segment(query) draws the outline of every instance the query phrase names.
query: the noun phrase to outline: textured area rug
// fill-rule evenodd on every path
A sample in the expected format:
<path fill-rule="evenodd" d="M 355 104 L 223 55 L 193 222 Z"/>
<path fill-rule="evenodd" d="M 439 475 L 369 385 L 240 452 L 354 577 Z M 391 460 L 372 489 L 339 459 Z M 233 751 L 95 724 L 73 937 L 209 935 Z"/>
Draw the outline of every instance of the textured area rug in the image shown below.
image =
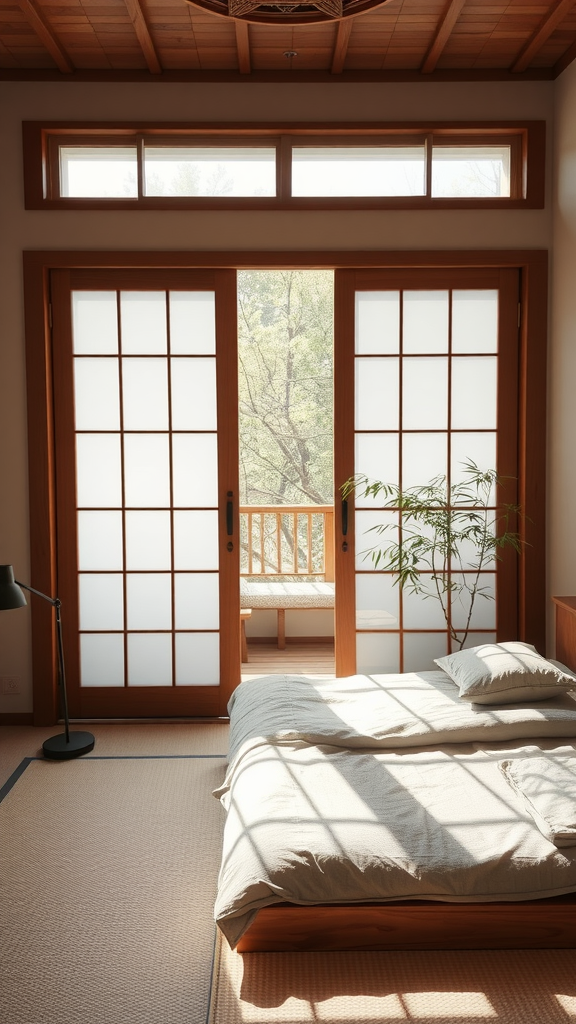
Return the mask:
<path fill-rule="evenodd" d="M 206 1024 L 209 1006 L 214 942 L 213 906 L 220 855 L 223 812 L 211 792 L 222 780 L 226 758 L 205 756 L 163 757 L 135 757 L 85 758 L 70 762 L 29 761 L 0 804 L 0 915 L 1 939 L 0 1022 L 13 1024 Z"/>
<path fill-rule="evenodd" d="M 400 952 L 252 953 L 241 955 L 231 952 L 224 940 L 217 941 L 210 1024 L 433 1024 L 568 1024 L 576 1021 L 576 950 L 527 950 Z"/>

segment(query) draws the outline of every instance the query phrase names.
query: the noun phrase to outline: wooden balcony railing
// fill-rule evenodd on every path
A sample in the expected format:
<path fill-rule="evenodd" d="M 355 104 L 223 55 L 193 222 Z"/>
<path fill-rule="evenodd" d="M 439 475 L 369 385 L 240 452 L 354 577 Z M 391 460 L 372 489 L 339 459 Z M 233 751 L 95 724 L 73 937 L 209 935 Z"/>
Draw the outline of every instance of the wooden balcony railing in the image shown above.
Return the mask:
<path fill-rule="evenodd" d="M 334 581 L 334 507 L 330 505 L 285 505 L 281 506 L 240 506 L 241 576 L 315 576 L 327 581 Z"/>

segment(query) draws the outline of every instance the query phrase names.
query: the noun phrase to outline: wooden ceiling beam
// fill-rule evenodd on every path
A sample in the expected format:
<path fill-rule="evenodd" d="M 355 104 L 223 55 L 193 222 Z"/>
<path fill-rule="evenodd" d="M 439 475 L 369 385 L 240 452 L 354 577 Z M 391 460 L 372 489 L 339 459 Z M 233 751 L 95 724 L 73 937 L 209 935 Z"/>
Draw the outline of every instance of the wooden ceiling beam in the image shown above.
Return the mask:
<path fill-rule="evenodd" d="M 251 74 L 251 54 L 250 49 L 249 26 L 248 22 L 235 19 L 236 41 L 238 64 L 238 69 L 241 74 Z"/>
<path fill-rule="evenodd" d="M 544 17 L 533 34 L 521 50 L 510 70 L 516 74 L 526 70 L 534 57 L 544 44 L 560 22 L 565 18 L 573 7 L 575 0 L 559 0 L 553 10 Z"/>
<path fill-rule="evenodd" d="M 344 68 L 349 41 L 354 19 L 348 18 L 349 19 L 339 21 L 338 23 L 332 61 L 331 74 L 341 74 Z"/>
<path fill-rule="evenodd" d="M 18 4 L 26 19 L 54 60 L 60 72 L 67 74 L 73 73 L 75 69 L 62 45 L 36 4 L 33 0 L 18 0 Z"/>
<path fill-rule="evenodd" d="M 421 67 L 421 73 L 428 74 L 433 72 L 451 34 L 466 0 L 449 0 L 440 20 L 434 38 Z"/>
<path fill-rule="evenodd" d="M 125 4 L 136 33 L 141 48 L 145 58 L 148 69 L 152 74 L 161 74 L 163 70 L 159 60 L 153 40 L 148 27 L 142 7 L 139 0 L 125 0 Z"/>

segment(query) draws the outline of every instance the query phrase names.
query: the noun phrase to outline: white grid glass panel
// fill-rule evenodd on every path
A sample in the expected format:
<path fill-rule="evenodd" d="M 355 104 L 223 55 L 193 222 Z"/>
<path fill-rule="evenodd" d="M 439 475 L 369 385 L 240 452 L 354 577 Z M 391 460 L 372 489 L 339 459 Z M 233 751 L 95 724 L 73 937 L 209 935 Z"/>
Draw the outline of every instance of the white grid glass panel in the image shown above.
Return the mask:
<path fill-rule="evenodd" d="M 393 357 L 385 358 L 374 357 L 370 358 L 357 357 L 355 361 L 355 427 L 357 431 L 372 430 L 397 430 L 399 425 L 399 360 Z"/>
<path fill-rule="evenodd" d="M 402 420 L 404 430 L 446 430 L 448 422 L 448 359 L 443 357 L 431 358 L 414 356 L 403 359 Z"/>
<path fill-rule="evenodd" d="M 377 480 L 394 485 L 398 485 L 399 475 L 399 435 L 395 433 L 357 433 L 355 437 L 355 466 L 371 481 Z M 371 507 L 382 503 L 382 496 L 371 496 L 363 497 L 358 489 L 355 494 L 355 507 Z"/>
<path fill-rule="evenodd" d="M 121 296 L 121 346 L 123 355 L 136 355 L 165 354 L 167 350 L 167 313 L 165 292 L 132 292 L 122 291 Z"/>
<path fill-rule="evenodd" d="M 198 511 L 175 511 L 174 516 L 174 569 L 179 570 L 218 570 L 219 559 L 218 542 L 218 511 L 200 510 Z"/>
<path fill-rule="evenodd" d="M 80 629 L 89 631 L 122 630 L 124 626 L 123 575 L 114 573 L 105 574 L 79 574 L 79 593 Z"/>
<path fill-rule="evenodd" d="M 118 321 L 116 292 L 112 291 L 83 292 L 77 291 L 72 294 L 73 350 L 75 355 L 95 355 L 118 354 Z"/>
<path fill-rule="evenodd" d="M 112 634 L 80 634 L 80 670 L 82 687 L 124 687 L 124 643 L 122 634 L 114 633 Z"/>
<path fill-rule="evenodd" d="M 403 489 L 417 487 L 439 475 L 447 475 L 448 433 L 406 433 L 402 434 L 402 483 Z"/>
<path fill-rule="evenodd" d="M 447 652 L 447 637 L 445 633 L 405 633 L 403 638 L 404 652 L 404 672 L 437 671 L 438 667 L 434 663 L 434 659 L 446 656 Z M 457 698 L 458 691 L 455 686 L 454 690 L 455 698 Z"/>
<path fill-rule="evenodd" d="M 172 644 L 170 634 L 155 633 L 147 634 L 137 634 L 133 633 L 128 635 L 128 686 L 172 686 Z"/>
<path fill-rule="evenodd" d="M 454 357 L 452 361 L 452 429 L 472 430 L 477 429 L 495 430 L 497 422 L 497 358 L 489 356 L 476 358 L 472 357 Z"/>
<path fill-rule="evenodd" d="M 172 607 L 171 576 L 167 573 L 144 573 L 132 574 L 128 573 L 126 579 L 127 601 L 127 629 L 132 630 L 170 630 L 172 626 Z"/>
<path fill-rule="evenodd" d="M 173 501 L 175 507 L 218 507 L 218 481 L 217 434 L 186 433 L 172 435 L 173 465 Z"/>
<path fill-rule="evenodd" d="M 449 295 L 447 291 L 435 290 L 437 291 L 404 291 L 403 296 L 403 353 L 410 354 L 444 353 L 448 351 L 449 307 Z"/>
<path fill-rule="evenodd" d="M 220 671 L 219 652 L 219 637 L 217 633 L 176 633 L 176 686 L 217 686 L 219 682 Z"/>
<path fill-rule="evenodd" d="M 76 473 L 77 503 L 79 507 L 93 508 L 104 507 L 120 507 L 122 503 L 122 482 L 120 434 L 76 434 Z"/>
<path fill-rule="evenodd" d="M 174 582 L 175 590 L 175 628 L 179 630 L 211 630 L 219 628 L 219 581 L 217 573 L 176 573 Z"/>
<path fill-rule="evenodd" d="M 400 635 L 396 633 L 356 633 L 357 667 L 358 673 L 373 674 L 394 673 L 399 671 L 400 657 Z"/>
<path fill-rule="evenodd" d="M 456 354 L 465 353 L 496 353 L 498 346 L 498 308 L 499 296 L 497 290 L 454 290 L 452 298 L 452 352 Z"/>
<path fill-rule="evenodd" d="M 118 430 L 120 426 L 119 364 L 117 358 L 99 358 L 81 357 L 74 360 L 75 427 L 77 431 L 108 430 Z"/>
<path fill-rule="evenodd" d="M 172 355 L 214 355 L 216 349 L 215 294 L 211 292 L 170 292 L 169 298 L 170 318 L 170 349 Z"/>
<path fill-rule="evenodd" d="M 126 544 L 126 570 L 169 570 L 171 566 L 171 541 L 170 512 L 164 511 L 127 511 L 125 518 Z"/>
<path fill-rule="evenodd" d="M 472 629 L 496 629 L 496 577 L 494 573 L 482 573 L 479 585 L 485 595 L 477 594 L 474 601 L 470 623 Z M 452 621 L 456 630 L 465 628 L 470 608 L 470 594 L 466 591 L 462 591 L 459 595 L 454 594 L 452 602 Z M 455 573 L 454 578 L 456 582 L 460 583 L 463 575 Z"/>
<path fill-rule="evenodd" d="M 365 571 L 373 571 L 374 565 L 371 552 L 373 548 L 387 547 L 390 543 L 398 541 L 398 524 L 399 518 L 397 513 L 386 510 L 375 511 L 367 511 L 357 510 L 355 514 L 356 556 L 356 568 Z M 380 531 L 379 526 L 388 526 L 384 531 Z M 382 570 L 382 559 L 378 568 Z"/>
<path fill-rule="evenodd" d="M 355 350 L 357 355 L 393 355 L 399 353 L 400 337 L 400 293 L 396 291 L 384 291 L 380 292 L 357 292 L 355 301 L 356 305 L 355 326 Z"/>
<path fill-rule="evenodd" d="M 166 359 L 133 357 L 123 359 L 123 388 L 124 430 L 167 430 L 169 424 L 168 413 L 167 364 Z"/>
<path fill-rule="evenodd" d="M 356 629 L 361 630 L 397 630 L 399 625 L 399 609 L 400 591 L 398 587 L 394 585 L 394 579 L 390 574 L 376 573 L 356 573 Z"/>
<path fill-rule="evenodd" d="M 125 433 L 124 438 L 124 457 L 125 503 L 126 507 L 168 507 L 170 503 L 170 478 L 169 439 L 168 434 L 135 433 Z"/>
<path fill-rule="evenodd" d="M 179 358 L 171 360 L 172 378 L 172 429 L 177 430 L 204 430 L 215 431 L 217 425 L 216 360 L 212 358 Z"/>
<path fill-rule="evenodd" d="M 78 536 L 78 567 L 80 571 L 118 571 L 123 569 L 122 527 L 122 515 L 120 511 L 80 511 L 77 516 Z"/>

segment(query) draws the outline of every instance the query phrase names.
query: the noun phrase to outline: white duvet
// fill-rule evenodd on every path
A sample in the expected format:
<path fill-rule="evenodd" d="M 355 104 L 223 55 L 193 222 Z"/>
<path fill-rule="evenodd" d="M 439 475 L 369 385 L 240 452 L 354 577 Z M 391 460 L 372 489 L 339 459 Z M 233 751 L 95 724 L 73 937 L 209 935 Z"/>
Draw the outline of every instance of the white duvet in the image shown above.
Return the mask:
<path fill-rule="evenodd" d="M 261 907 L 285 901 L 301 904 L 383 901 L 420 898 L 470 902 L 538 898 L 576 891 L 576 847 L 559 850 L 544 837 L 497 767 L 502 758 L 576 756 L 575 744 L 551 738 L 510 744 L 510 737 L 576 736 L 576 705 L 570 696 L 526 706 L 476 710 L 458 699 L 456 686 L 440 672 L 399 676 L 356 677 L 322 682 L 301 677 L 273 677 L 241 684 L 231 700 L 231 755 L 226 779 L 217 793 L 227 812 L 215 916 L 219 926 L 233 947 Z"/>

